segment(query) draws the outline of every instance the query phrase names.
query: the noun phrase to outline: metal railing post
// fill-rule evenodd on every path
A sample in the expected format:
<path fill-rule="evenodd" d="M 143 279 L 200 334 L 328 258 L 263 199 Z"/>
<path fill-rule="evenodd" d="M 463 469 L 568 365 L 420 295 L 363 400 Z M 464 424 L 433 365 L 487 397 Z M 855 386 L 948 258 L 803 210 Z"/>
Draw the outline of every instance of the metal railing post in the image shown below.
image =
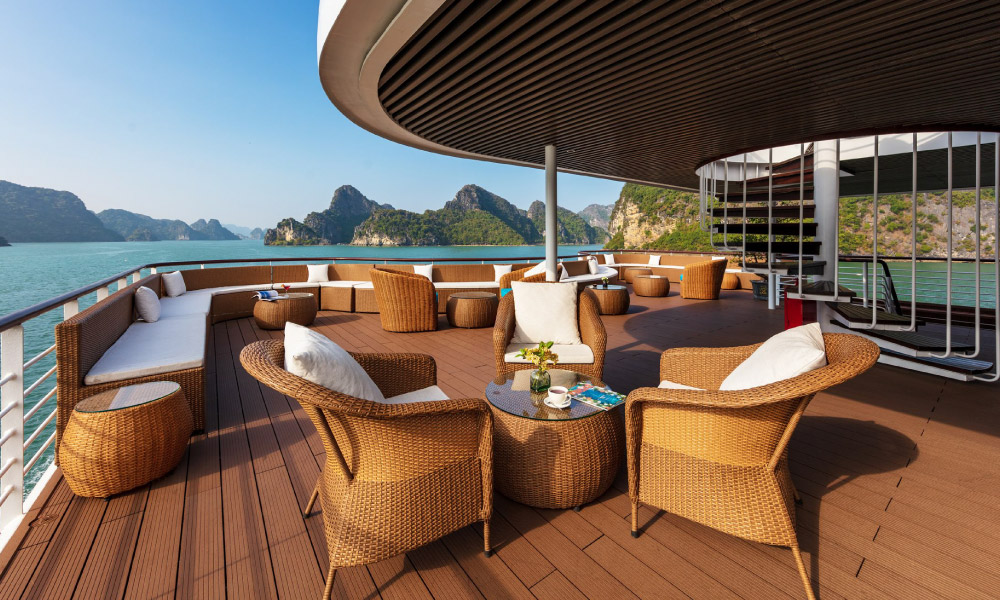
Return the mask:
<path fill-rule="evenodd" d="M 0 381 L 5 381 L 0 388 L 0 411 L 3 415 L 0 419 L 0 467 L 4 474 L 0 477 L 0 526 L 5 530 L 23 516 L 23 438 L 24 358 L 23 354 L 24 330 L 20 324 L 0 332 Z M 4 537 L 8 536 L 10 531 L 4 531 Z"/>

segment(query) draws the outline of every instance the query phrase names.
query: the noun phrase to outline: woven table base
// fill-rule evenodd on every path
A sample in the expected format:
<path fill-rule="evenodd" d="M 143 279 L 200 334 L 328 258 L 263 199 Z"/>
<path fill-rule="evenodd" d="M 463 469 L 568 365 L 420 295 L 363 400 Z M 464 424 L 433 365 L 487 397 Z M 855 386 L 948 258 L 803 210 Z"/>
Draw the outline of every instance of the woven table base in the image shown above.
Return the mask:
<path fill-rule="evenodd" d="M 449 324 L 454 327 L 473 328 L 492 327 L 495 322 L 499 301 L 497 295 L 490 292 L 461 292 L 451 294 L 447 301 L 446 311 Z"/>
<path fill-rule="evenodd" d="M 316 297 L 312 294 L 304 294 L 272 301 L 258 301 L 254 306 L 254 318 L 258 326 L 262 329 L 283 329 L 288 322 L 306 326 L 310 325 L 314 322 L 317 312 Z"/>
<path fill-rule="evenodd" d="M 633 282 L 633 291 L 637 296 L 652 297 L 659 297 L 668 296 L 670 289 L 670 281 L 665 277 L 637 276 Z"/>

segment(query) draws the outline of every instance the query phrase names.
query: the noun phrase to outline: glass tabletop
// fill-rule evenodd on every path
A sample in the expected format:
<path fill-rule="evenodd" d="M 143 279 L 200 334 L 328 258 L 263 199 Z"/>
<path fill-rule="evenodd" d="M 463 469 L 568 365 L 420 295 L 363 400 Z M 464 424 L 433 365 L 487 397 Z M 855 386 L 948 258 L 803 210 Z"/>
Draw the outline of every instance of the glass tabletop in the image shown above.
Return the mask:
<path fill-rule="evenodd" d="M 524 369 L 498 377 L 488 383 L 485 392 L 487 400 L 496 408 L 515 416 L 538 420 L 573 420 L 588 417 L 606 411 L 572 399 L 570 406 L 564 409 L 551 408 L 543 403 L 548 393 L 534 393 L 530 391 L 529 384 L 531 369 Z M 578 383 L 588 381 L 603 388 L 603 383 L 588 376 L 576 372 L 558 369 L 549 369 L 552 386 L 563 386 L 569 389 Z"/>
<path fill-rule="evenodd" d="M 149 403 L 163 398 L 177 392 L 180 388 L 179 383 L 168 381 L 153 382 L 127 386 L 113 390 L 110 390 L 82 400 L 75 406 L 75 410 L 81 412 L 104 412 L 125 409 Z"/>
<path fill-rule="evenodd" d="M 285 294 L 280 295 L 273 299 L 277 300 L 298 299 L 311 298 L 314 294 L 310 293 L 290 292 Z"/>
<path fill-rule="evenodd" d="M 627 290 L 626 286 L 614 284 L 610 284 L 606 286 L 602 284 L 593 284 L 586 286 L 590 289 L 599 290 Z"/>

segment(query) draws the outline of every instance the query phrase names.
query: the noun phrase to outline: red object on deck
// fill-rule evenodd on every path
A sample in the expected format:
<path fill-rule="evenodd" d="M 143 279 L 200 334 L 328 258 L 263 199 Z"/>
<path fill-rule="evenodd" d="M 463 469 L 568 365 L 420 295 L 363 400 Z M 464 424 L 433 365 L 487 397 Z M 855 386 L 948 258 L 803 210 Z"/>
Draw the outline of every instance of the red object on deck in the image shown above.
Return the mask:
<path fill-rule="evenodd" d="M 785 295 L 784 304 L 785 330 L 789 329 L 817 321 L 817 301 L 788 298 L 786 290 Z"/>

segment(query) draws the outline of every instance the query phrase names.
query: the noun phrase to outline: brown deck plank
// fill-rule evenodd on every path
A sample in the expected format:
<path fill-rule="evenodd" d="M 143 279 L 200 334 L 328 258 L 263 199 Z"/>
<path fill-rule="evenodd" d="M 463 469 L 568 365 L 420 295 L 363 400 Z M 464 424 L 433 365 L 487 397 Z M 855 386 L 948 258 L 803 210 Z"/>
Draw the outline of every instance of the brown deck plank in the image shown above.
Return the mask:
<path fill-rule="evenodd" d="M 120 518 L 102 523 L 89 553 L 87 562 L 73 596 L 82 600 L 98 599 L 109 600 L 121 598 L 125 591 L 131 561 L 139 534 L 141 515 L 133 513 Z"/>
<path fill-rule="evenodd" d="M 406 555 L 397 555 L 397 556 L 368 565 L 368 570 L 376 584 L 380 594 L 384 600 L 407 600 L 432 599 L 430 592 Z"/>
<path fill-rule="evenodd" d="M 104 500 L 75 497 L 71 502 L 58 528 L 46 548 L 45 552 L 24 593 L 23 598 L 45 600 L 64 598 L 71 598 L 87 559 L 90 549 L 101 523 L 107 504 Z"/>
<path fill-rule="evenodd" d="M 555 571 L 540 582 L 531 588 L 531 592 L 540 600 L 586 600 L 587 596 L 585 595 L 575 586 L 559 571 Z"/>
<path fill-rule="evenodd" d="M 472 528 L 466 527 L 445 537 L 442 541 L 474 583 L 481 594 L 488 600 L 522 599 L 526 600 L 535 598 L 528 589 L 501 558 L 497 553 L 487 559 L 483 552 L 483 540 Z"/>

